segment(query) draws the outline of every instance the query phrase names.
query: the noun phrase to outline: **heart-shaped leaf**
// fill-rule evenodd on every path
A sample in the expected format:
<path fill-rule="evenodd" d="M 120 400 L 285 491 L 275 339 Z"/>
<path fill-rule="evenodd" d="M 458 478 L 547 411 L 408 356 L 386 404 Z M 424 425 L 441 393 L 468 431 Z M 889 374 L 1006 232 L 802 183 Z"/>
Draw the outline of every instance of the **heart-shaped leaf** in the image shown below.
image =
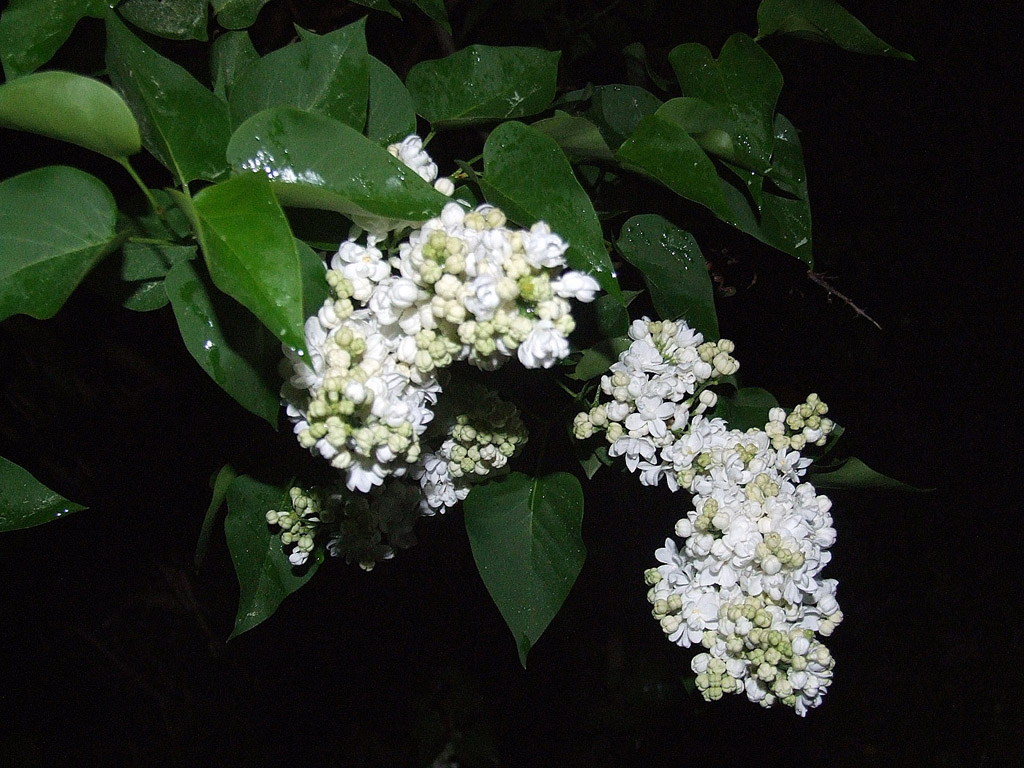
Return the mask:
<path fill-rule="evenodd" d="M 535 114 L 544 110 L 554 99 L 559 53 L 546 51 L 538 48 L 474 45 L 442 59 L 419 62 L 409 71 L 406 81 L 417 112 L 429 121 L 434 128 L 462 125 L 486 120 L 515 118 Z"/>
<path fill-rule="evenodd" d="M 229 639 L 236 637 L 270 617 L 286 597 L 308 582 L 318 568 L 322 557 L 311 558 L 308 565 L 301 571 L 293 569 L 282 549 L 280 537 L 272 534 L 266 520 L 266 511 L 291 508 L 288 489 L 263 483 L 244 475 L 235 478 L 228 489 L 227 496 L 228 511 L 224 524 L 227 541 L 240 587 L 240 600 L 234 628 Z"/>
<path fill-rule="evenodd" d="M 479 183 L 488 201 L 500 206 L 513 221 L 527 227 L 542 220 L 570 244 L 565 257 L 572 268 L 592 274 L 604 290 L 619 298 L 621 294 L 604 241 L 600 224 L 590 199 L 577 180 L 567 159 L 554 140 L 537 129 L 518 122 L 506 122 L 499 126 L 489 135 L 484 147 L 485 172 Z"/>
<path fill-rule="evenodd" d="M 276 195 L 285 205 L 337 211 L 346 215 L 376 216 L 393 220 L 421 222 L 438 214 L 449 199 L 435 190 L 412 170 L 377 144 L 350 127 L 330 118 L 289 108 L 275 108 L 256 114 L 237 129 L 228 146 L 228 160 L 236 170 L 264 175 L 272 181 Z"/>
<path fill-rule="evenodd" d="M 555 116 L 532 124 L 534 128 L 553 138 L 569 159 L 575 162 L 585 162 L 589 161 L 610 162 L 614 161 L 614 155 L 597 126 L 586 118 L 556 110 Z"/>
<path fill-rule="evenodd" d="M 48 166 L 12 178 L 0 183 L 0 320 L 19 313 L 42 319 L 52 317 L 96 263 L 119 245 L 121 238 L 115 232 L 116 206 L 108 189 L 97 178 L 76 169 L 60 166 Z"/>
<path fill-rule="evenodd" d="M 473 488 L 464 503 L 466 525 L 474 557 L 483 581 L 514 636 L 521 662 L 525 668 L 527 655 L 563 604 L 583 565 L 586 552 L 580 533 L 583 510 L 582 488 L 576 476 L 561 472 L 534 479 L 514 471 L 505 477 Z"/>
<path fill-rule="evenodd" d="M 163 284 L 173 309 L 182 338 L 191 355 L 214 381 L 243 407 L 265 420 L 276 429 L 280 407 L 279 395 L 280 379 L 276 370 L 281 358 L 280 344 L 254 317 L 236 302 L 216 289 L 206 275 L 192 261 L 180 261 L 172 267 Z"/>
<path fill-rule="evenodd" d="M 368 91 L 368 59 L 365 34 L 365 18 L 324 36 L 304 32 L 299 41 L 264 56 L 243 72 L 232 89 L 230 97 L 230 113 L 233 126 L 237 126 L 256 113 L 272 107 L 290 107 L 329 116 L 361 132 L 366 119 Z"/>
<path fill-rule="evenodd" d="M 259 318 L 269 330 L 283 342 L 297 349 L 305 349 L 302 272 L 294 238 L 285 215 L 266 180 L 252 173 L 203 189 L 193 200 L 202 250 L 212 278 L 217 287 L 237 300 Z"/>
<path fill-rule="evenodd" d="M 131 33 L 112 12 L 107 14 L 107 65 L 114 88 L 124 97 L 138 121 L 144 146 L 183 183 L 198 179 L 214 180 L 226 170 L 224 150 L 230 135 L 226 104 L 180 66 L 161 56 Z"/>
<path fill-rule="evenodd" d="M 662 104 L 661 100 L 645 89 L 638 86 L 619 84 L 611 84 L 594 87 L 590 99 L 590 104 L 583 115 L 597 125 L 612 150 L 618 149 L 631 134 L 644 116 L 655 113 Z"/>
<path fill-rule="evenodd" d="M 746 34 L 734 34 L 726 41 L 716 61 L 705 46 L 694 43 L 677 46 L 668 56 L 685 96 L 698 98 L 718 108 L 728 119 L 726 130 L 732 136 L 737 157 L 743 165 L 762 171 L 770 167 L 773 139 L 773 122 L 775 107 L 782 85 L 782 76 L 771 57 Z"/>
<path fill-rule="evenodd" d="M 67 72 L 47 71 L 24 76 L 0 86 L 0 125 L 39 134 L 78 145 L 113 158 L 123 158 L 138 152 L 141 147 L 139 127 L 130 109 L 118 93 L 105 84 L 91 78 Z"/>
<path fill-rule="evenodd" d="M 838 3 L 833 0 L 763 0 L 756 12 L 760 37 L 776 34 L 786 34 L 835 45 L 854 52 L 914 60 L 912 56 L 896 49 L 874 35 L 865 26 Z"/>
<path fill-rule="evenodd" d="M 80 19 L 85 16 L 102 18 L 107 8 L 106 0 L 12 0 L 0 16 L 0 55 L 6 80 L 11 80 L 34 71 L 49 60 L 67 39 Z"/>
<path fill-rule="evenodd" d="M 618 250 L 627 261 L 641 271 L 658 315 L 666 319 L 684 318 L 690 326 L 701 332 L 706 339 L 717 340 L 719 336 L 713 286 L 701 251 L 691 234 L 679 228 L 660 216 L 647 214 L 630 218 L 624 225 L 616 245 Z"/>
<path fill-rule="evenodd" d="M 41 484 L 27 471 L 15 463 L 0 456 L 0 532 L 27 528 L 60 519 L 68 514 L 87 508 L 70 501 Z"/>

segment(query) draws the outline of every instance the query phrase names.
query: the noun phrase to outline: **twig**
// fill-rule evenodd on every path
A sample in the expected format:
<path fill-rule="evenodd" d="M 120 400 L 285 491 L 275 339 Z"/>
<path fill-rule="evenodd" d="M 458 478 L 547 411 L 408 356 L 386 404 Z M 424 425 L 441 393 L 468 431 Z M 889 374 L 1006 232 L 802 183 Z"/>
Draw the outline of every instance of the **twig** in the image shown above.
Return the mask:
<path fill-rule="evenodd" d="M 808 279 L 825 289 L 828 294 L 836 297 L 842 301 L 854 310 L 856 314 L 863 317 L 872 323 L 877 329 L 882 330 L 882 326 L 857 305 L 848 297 L 833 287 L 827 280 L 825 276 L 810 269 L 807 273 Z"/>

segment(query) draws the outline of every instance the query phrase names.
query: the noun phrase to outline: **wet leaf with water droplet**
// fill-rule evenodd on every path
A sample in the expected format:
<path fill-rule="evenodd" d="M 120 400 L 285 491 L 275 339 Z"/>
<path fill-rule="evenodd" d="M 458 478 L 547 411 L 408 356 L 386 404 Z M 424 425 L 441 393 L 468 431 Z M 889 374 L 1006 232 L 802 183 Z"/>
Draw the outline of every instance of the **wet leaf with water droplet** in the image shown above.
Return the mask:
<path fill-rule="evenodd" d="M 457 126 L 489 120 L 514 118 L 535 114 L 546 109 L 554 97 L 560 53 L 536 48 L 475 45 L 441 59 L 419 62 L 409 72 L 406 82 L 417 112 L 429 121 L 433 128 Z"/>
<path fill-rule="evenodd" d="M 227 29 L 243 29 L 252 25 L 255 21 L 261 10 L 270 0 L 209 0 L 212 6 L 218 22 L 222 26 Z"/>
<path fill-rule="evenodd" d="M 156 35 L 170 39 L 207 41 L 207 0 L 174 0 L 170 3 L 166 0 L 125 0 L 118 5 L 117 10 L 124 18 L 139 28 Z"/>
<path fill-rule="evenodd" d="M 273 333 L 283 342 L 296 349 L 305 349 L 302 273 L 295 240 L 287 220 L 267 180 L 252 173 L 203 189 L 194 200 L 200 243 L 211 276 L 216 286 L 249 309 Z"/>
<path fill-rule="evenodd" d="M 348 126 L 330 118 L 289 108 L 274 108 L 257 114 L 240 126 L 231 139 L 227 150 L 229 162 L 238 171 L 263 175 L 271 180 L 277 197 L 287 206 L 333 210 L 349 216 L 372 216 L 401 221 L 420 222 L 437 215 L 449 200 L 382 147 Z"/>
<path fill-rule="evenodd" d="M 762 172 L 769 168 L 773 141 L 773 120 L 776 102 L 782 87 L 782 76 L 771 57 L 746 34 L 734 34 L 726 41 L 716 61 L 705 46 L 695 43 L 679 45 L 670 52 L 669 59 L 685 96 L 698 98 L 717 108 L 728 120 L 722 127 L 731 136 L 737 161 L 746 166 Z"/>
<path fill-rule="evenodd" d="M 282 356 L 279 343 L 250 312 L 217 289 L 199 265 L 191 261 L 180 261 L 172 267 L 164 283 L 185 346 L 196 361 L 219 386 L 246 409 L 264 419 L 276 429 L 280 407 L 279 392 L 281 382 L 276 368 Z"/>
<path fill-rule="evenodd" d="M 114 250 L 122 239 L 115 231 L 116 209 L 113 197 L 104 184 L 94 177 L 76 169 L 62 166 L 48 166 L 12 178 L 0 183 L 0 321 L 14 314 L 26 314 L 39 319 L 52 318 L 90 270 L 107 254 Z"/>
<path fill-rule="evenodd" d="M 11 80 L 34 71 L 49 60 L 67 39 L 81 18 L 88 16 L 102 18 L 107 8 L 106 0 L 12 0 L 0 16 L 0 55 L 6 80 Z"/>
<path fill-rule="evenodd" d="M 507 122 L 492 131 L 484 146 L 484 174 L 479 181 L 482 190 L 488 201 L 501 207 L 510 219 L 527 228 L 538 221 L 544 221 L 570 245 L 565 255 L 569 264 L 574 269 L 592 274 L 604 290 L 621 301 L 621 293 L 604 240 L 600 224 L 590 199 L 577 180 L 565 155 L 553 139 L 537 129 L 518 122 Z"/>
<path fill-rule="evenodd" d="M 0 457 L 0 532 L 27 528 L 60 519 L 68 514 L 86 509 L 86 507 L 70 501 L 40 483 L 27 471 L 10 460 Z"/>
<path fill-rule="evenodd" d="M 107 42 L 106 61 L 112 83 L 128 104 L 139 124 L 143 145 L 183 183 L 198 179 L 214 180 L 228 169 L 223 153 L 230 134 L 226 105 L 183 68 L 159 54 L 133 35 L 111 11 L 107 16 Z"/>
<path fill-rule="evenodd" d="M 624 225 L 616 245 L 624 259 L 641 271 L 658 315 L 664 319 L 685 319 L 689 325 L 702 333 L 706 339 L 715 340 L 719 338 L 717 315 L 715 311 L 713 286 L 701 250 L 691 235 L 660 216 L 647 214 L 630 218 Z"/>
<path fill-rule="evenodd" d="M 288 487 L 271 485 L 243 475 L 234 479 L 227 491 L 228 512 L 224 524 L 227 541 L 240 587 L 239 607 L 234 628 L 229 639 L 241 634 L 269 618 L 285 598 L 305 584 L 317 570 L 323 558 L 322 549 L 300 569 L 292 567 L 283 551 L 280 536 L 273 534 L 266 520 L 267 510 L 291 509 Z"/>
<path fill-rule="evenodd" d="M 272 107 L 291 107 L 328 116 L 362 131 L 366 118 L 369 85 L 368 62 L 365 33 L 365 18 L 323 36 L 305 32 L 299 41 L 267 54 L 245 70 L 239 77 L 230 93 L 230 110 L 232 125 L 237 126 L 256 113 Z"/>
<path fill-rule="evenodd" d="M 369 57 L 369 99 L 366 131 L 367 137 L 382 144 L 399 141 L 416 132 L 416 116 L 411 96 L 405 86 L 395 73 L 384 63 L 373 57 Z"/>

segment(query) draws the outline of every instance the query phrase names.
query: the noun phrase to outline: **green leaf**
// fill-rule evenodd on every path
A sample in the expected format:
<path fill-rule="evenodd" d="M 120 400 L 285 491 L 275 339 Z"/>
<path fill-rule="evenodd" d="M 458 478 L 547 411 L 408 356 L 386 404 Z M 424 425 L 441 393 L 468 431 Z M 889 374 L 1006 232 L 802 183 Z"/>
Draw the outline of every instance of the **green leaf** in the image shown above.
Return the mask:
<path fill-rule="evenodd" d="M 772 159 L 772 169 L 766 182 L 764 177 L 744 169 L 730 166 L 746 187 L 757 208 L 756 213 L 751 210 L 747 197 L 723 180 L 723 187 L 737 226 L 763 242 L 799 259 L 810 268 L 814 266 L 811 215 L 802 151 L 797 131 L 785 117 L 780 114 L 775 117 L 775 141 Z"/>
<path fill-rule="evenodd" d="M 402 18 L 398 10 L 394 8 L 388 0 L 351 0 L 356 3 L 356 4 L 376 10 L 388 13 L 400 19 Z"/>
<path fill-rule="evenodd" d="M 563 604 L 582 567 L 586 552 L 580 533 L 583 510 L 582 488 L 576 477 L 563 471 L 535 479 L 514 471 L 506 477 L 473 488 L 464 503 L 466 525 L 474 557 L 484 583 L 514 636 L 522 665 L 526 666 L 526 656 Z"/>
<path fill-rule="evenodd" d="M 387 151 L 352 128 L 328 117 L 286 108 L 276 108 L 257 114 L 237 129 L 228 146 L 228 160 L 236 170 L 263 174 L 272 180 L 277 195 L 284 205 L 331 210 L 347 215 L 373 216 L 412 222 L 421 222 L 439 214 L 448 199 Z"/>
<path fill-rule="evenodd" d="M 27 471 L 18 465 L 0 456 L 0 532 L 27 528 L 60 519 L 68 514 L 86 509 L 86 507 L 70 501 L 41 484 Z"/>
<path fill-rule="evenodd" d="M 618 84 L 595 86 L 585 116 L 597 125 L 611 149 L 618 149 L 633 132 L 643 117 L 654 113 L 662 104 L 661 100 L 645 89 L 637 86 Z"/>
<path fill-rule="evenodd" d="M 681 196 L 705 206 L 720 218 L 729 223 L 735 223 L 735 217 L 727 201 L 714 165 L 694 139 L 680 126 L 658 115 L 649 115 L 642 119 L 631 136 L 618 150 L 617 157 L 626 167 L 639 170 L 653 177 Z"/>
<path fill-rule="evenodd" d="M 304 304 L 303 313 L 306 318 L 311 317 L 317 313 L 331 294 L 326 278 L 326 265 L 323 259 L 310 246 L 296 239 L 296 245 L 300 263 Z"/>
<path fill-rule="evenodd" d="M 302 273 L 295 240 L 285 215 L 266 180 L 251 173 L 203 189 L 194 200 L 201 246 L 211 276 L 217 287 L 237 300 L 259 318 L 270 331 L 286 344 L 296 349 L 305 349 Z"/>
<path fill-rule="evenodd" d="M 434 129 L 469 124 L 488 120 L 513 118 L 535 114 L 546 109 L 554 98 L 559 54 L 536 48 L 474 45 L 442 59 L 419 62 L 409 71 L 406 82 L 417 112 L 429 121 Z"/>
<path fill-rule="evenodd" d="M 232 125 L 237 126 L 260 111 L 273 107 L 290 107 L 329 116 L 361 132 L 366 120 L 368 89 L 368 58 L 365 34 L 365 18 L 324 36 L 305 33 L 298 42 L 267 54 L 243 72 L 230 93 L 230 108 Z"/>
<path fill-rule="evenodd" d="M 423 13 L 436 22 L 447 32 L 451 35 L 452 29 L 448 17 L 446 8 L 443 0 L 411 0 Z"/>
<path fill-rule="evenodd" d="M 696 97 L 718 108 L 728 119 L 726 130 L 733 139 L 738 160 L 744 165 L 761 171 L 769 167 L 773 140 L 773 121 L 775 106 L 782 87 L 782 76 L 771 57 L 746 34 L 734 34 L 726 41 L 716 61 L 705 46 L 694 43 L 677 46 L 668 56 L 685 96 Z"/>
<path fill-rule="evenodd" d="M 620 354 L 630 346 L 632 340 L 625 336 L 602 340 L 594 346 L 584 351 L 572 374 L 573 378 L 579 380 L 589 380 L 608 372 L 611 365 L 616 362 Z"/>
<path fill-rule="evenodd" d="M 658 315 L 665 319 L 685 318 L 689 325 L 702 333 L 706 339 L 716 340 L 720 337 L 714 302 L 714 291 L 704 258 L 697 243 L 690 233 L 679 228 L 660 216 L 647 214 L 632 217 L 624 225 L 616 244 L 618 250 L 627 261 L 641 271 Z"/>
<path fill-rule="evenodd" d="M 829 43 L 853 52 L 902 58 L 914 61 L 912 56 L 896 49 L 875 36 L 859 21 L 834 0 L 763 0 L 758 9 L 757 16 L 760 37 L 776 34 L 787 34 L 820 42 Z"/>
<path fill-rule="evenodd" d="M 556 111 L 555 116 L 533 123 L 532 127 L 553 138 L 569 159 L 574 162 L 598 161 L 603 162 L 614 162 L 614 155 L 596 125 L 586 118 L 568 114 L 562 111 Z"/>
<path fill-rule="evenodd" d="M 281 358 L 280 344 L 253 316 L 237 303 L 214 288 L 208 277 L 200 272 L 193 261 L 180 261 L 172 267 L 164 283 L 185 346 L 196 361 L 217 384 L 247 410 L 264 419 L 276 429 L 280 407 L 279 394 L 280 382 L 276 369 Z"/>
<path fill-rule="evenodd" d="M 173 264 L 179 261 L 192 258 L 196 253 L 196 247 L 183 245 L 162 245 L 127 242 L 119 254 L 105 260 L 88 277 L 88 287 L 130 310 L 140 312 L 154 311 L 166 306 L 169 301 L 162 280 Z"/>
<path fill-rule="evenodd" d="M 912 486 L 884 475 L 871 468 L 858 458 L 850 457 L 831 467 L 822 467 L 816 463 L 812 465 L 809 479 L 818 489 L 872 489 L 923 492 L 931 490 Z"/>
<path fill-rule="evenodd" d="M 731 429 L 746 430 L 751 428 L 764 429 L 768 419 L 768 412 L 773 408 L 778 407 L 778 403 L 775 397 L 769 392 L 760 388 L 752 387 L 739 389 L 733 393 L 720 395 L 718 402 L 715 409 L 715 414 L 725 420 Z"/>
<path fill-rule="evenodd" d="M 244 70 L 260 59 L 246 31 L 231 31 L 218 36 L 212 43 L 210 54 L 211 75 L 214 93 L 223 99 L 228 97 L 234 84 Z"/>
<path fill-rule="evenodd" d="M 6 80 L 11 80 L 34 71 L 49 60 L 67 39 L 82 16 L 103 17 L 107 7 L 106 0 L 12 0 L 0 16 L 0 55 Z"/>
<path fill-rule="evenodd" d="M 0 321 L 14 314 L 26 314 L 39 319 L 52 317 L 96 263 L 119 245 L 121 238 L 115 233 L 116 206 L 108 189 L 97 178 L 76 169 L 60 166 L 48 166 L 15 177 L 0 183 Z"/>
<path fill-rule="evenodd" d="M 395 73 L 384 63 L 373 57 L 369 57 L 369 100 L 366 129 L 367 137 L 382 144 L 386 144 L 402 140 L 407 136 L 416 132 L 416 116 L 411 96 L 405 86 Z"/>
<path fill-rule="evenodd" d="M 180 66 L 161 56 L 132 34 L 113 14 L 107 14 L 107 65 L 113 85 L 129 105 L 139 123 L 143 145 L 183 183 L 198 179 L 214 180 L 225 171 L 224 149 L 230 135 L 226 105 Z"/>
<path fill-rule="evenodd" d="M 236 637 L 270 617 L 285 598 L 305 584 L 318 569 L 321 558 L 312 558 L 303 572 L 294 570 L 283 552 L 280 537 L 272 534 L 266 520 L 266 511 L 290 507 L 288 489 L 259 482 L 243 474 L 232 482 L 227 493 L 228 512 L 225 519 L 225 532 L 240 587 L 239 607 L 234 628 L 229 639 Z"/>
<path fill-rule="evenodd" d="M 255 21 L 261 10 L 269 0 L 210 0 L 219 24 L 226 29 L 243 29 L 252 25 Z"/>
<path fill-rule="evenodd" d="M 147 243 L 138 243 L 130 241 L 124 244 L 121 277 L 127 281 L 137 281 L 164 277 L 175 263 L 192 258 L 196 253 L 196 247 L 192 245 L 162 245 Z"/>
<path fill-rule="evenodd" d="M 207 0 L 125 0 L 118 5 L 118 11 L 123 17 L 136 26 L 146 31 L 164 38 L 179 40 L 207 40 Z"/>
<path fill-rule="evenodd" d="M 480 185 L 487 199 L 501 207 L 509 218 L 525 227 L 542 220 L 570 244 L 565 257 L 572 268 L 592 274 L 604 290 L 621 300 L 621 293 L 604 241 L 600 224 L 589 197 L 579 184 L 566 157 L 553 139 L 536 129 L 518 122 L 506 122 L 497 127 L 487 138 L 483 153 L 485 169 Z"/>
<path fill-rule="evenodd" d="M 123 158 L 138 152 L 141 147 L 139 127 L 127 104 L 112 88 L 94 79 L 67 72 L 47 71 L 24 76 L 0 86 L 0 125 L 39 134 L 78 145 L 112 158 Z"/>
<path fill-rule="evenodd" d="M 668 91 L 672 87 L 669 80 L 660 76 L 651 66 L 644 44 L 640 42 L 635 42 L 623 47 L 622 54 L 626 60 L 627 70 L 630 74 L 629 79 L 631 83 L 638 84 L 645 77 L 651 81 L 660 91 Z"/>
<path fill-rule="evenodd" d="M 237 473 L 232 465 L 226 463 L 211 479 L 212 496 L 201 527 L 194 556 L 194 566 L 197 572 L 201 567 L 207 553 L 214 524 L 225 501 L 229 487 L 237 477 Z"/>

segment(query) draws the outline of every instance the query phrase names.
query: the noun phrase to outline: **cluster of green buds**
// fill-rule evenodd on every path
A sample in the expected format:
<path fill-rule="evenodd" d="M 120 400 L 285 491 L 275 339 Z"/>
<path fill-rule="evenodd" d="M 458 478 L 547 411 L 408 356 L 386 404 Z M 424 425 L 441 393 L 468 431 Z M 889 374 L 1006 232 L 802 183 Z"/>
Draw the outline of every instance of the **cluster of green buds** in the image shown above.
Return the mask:
<path fill-rule="evenodd" d="M 289 491 L 291 510 L 269 510 L 266 514 L 267 524 L 281 528 L 281 543 L 286 547 L 292 546 L 288 559 L 294 567 L 304 564 L 313 550 L 315 538 L 322 525 L 328 525 L 334 521 L 336 513 L 330 508 L 323 505 L 319 494 L 315 489 L 307 492 L 298 487 L 292 487 Z"/>
<path fill-rule="evenodd" d="M 764 428 L 771 441 L 772 447 L 778 450 L 791 449 L 801 451 L 808 445 L 824 446 L 835 427 L 834 421 L 825 417 L 829 410 L 827 404 L 821 400 L 817 394 L 811 393 L 804 402 L 788 412 L 781 408 L 773 408 L 769 413 L 769 420 Z"/>
<path fill-rule="evenodd" d="M 512 403 L 501 400 L 493 394 L 476 404 L 470 412 L 457 416 L 454 424 L 450 431 L 450 441 L 446 442 L 449 472 L 453 478 L 472 477 L 483 477 L 503 468 L 507 463 L 527 442 L 528 434 L 516 408 Z"/>

